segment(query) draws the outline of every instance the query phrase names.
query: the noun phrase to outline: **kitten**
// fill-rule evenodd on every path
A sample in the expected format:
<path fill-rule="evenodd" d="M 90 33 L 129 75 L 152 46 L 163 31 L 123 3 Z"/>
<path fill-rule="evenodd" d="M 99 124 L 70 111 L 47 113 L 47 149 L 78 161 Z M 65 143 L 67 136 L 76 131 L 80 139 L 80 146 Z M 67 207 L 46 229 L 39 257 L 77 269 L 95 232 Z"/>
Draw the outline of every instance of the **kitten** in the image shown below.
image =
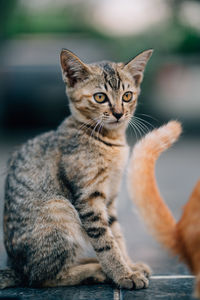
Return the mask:
<path fill-rule="evenodd" d="M 192 272 L 192 273 L 196 275 L 196 287 L 195 296 L 200 298 L 200 182 L 199 180 L 187 204 L 185 205 L 181 219 L 177 223 L 160 195 L 156 182 L 154 171 L 155 163 L 159 155 L 172 144 L 177 140 L 181 132 L 181 126 L 179 122 L 171 121 L 166 125 L 146 135 L 144 139 L 139 142 L 134 148 L 131 160 L 128 179 L 130 194 L 131 198 L 136 204 L 146 223 L 159 242 L 162 244 L 172 253 L 179 256 L 182 261 L 186 263 Z"/>
<path fill-rule="evenodd" d="M 151 55 L 153 50 L 145 51 L 126 64 L 122 63 L 101 62 L 88 65 L 83 63 L 78 57 L 68 50 L 62 50 L 61 55 L 61 63 L 64 82 L 66 83 L 70 106 L 71 114 L 56 130 L 44 134 L 30 140 L 11 156 L 8 166 L 8 172 L 5 188 L 4 232 L 5 245 L 12 269 L 0 271 L 0 288 L 21 285 L 47 287 L 81 284 L 91 278 L 95 282 L 104 282 L 110 277 L 118 286 L 129 289 L 134 288 L 138 289 L 147 287 L 150 270 L 145 264 L 133 264 L 128 256 L 116 214 L 115 202 L 118 192 L 123 171 L 128 155 L 128 148 L 125 137 L 125 131 L 129 121 L 135 109 L 145 66 Z M 93 246 L 98 260 L 91 259 L 80 261 L 85 243 Z"/>

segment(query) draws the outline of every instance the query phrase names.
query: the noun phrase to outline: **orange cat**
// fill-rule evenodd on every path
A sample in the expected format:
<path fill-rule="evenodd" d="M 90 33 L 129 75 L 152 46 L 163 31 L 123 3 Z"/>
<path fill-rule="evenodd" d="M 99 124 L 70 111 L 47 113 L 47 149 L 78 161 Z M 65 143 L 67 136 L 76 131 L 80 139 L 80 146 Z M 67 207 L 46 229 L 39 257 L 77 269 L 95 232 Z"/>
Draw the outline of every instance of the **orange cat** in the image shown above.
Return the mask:
<path fill-rule="evenodd" d="M 160 243 L 174 254 L 179 256 L 181 260 L 187 264 L 193 274 L 196 275 L 196 283 L 195 296 L 200 298 L 200 180 L 196 185 L 187 204 L 185 205 L 181 219 L 177 223 L 175 220 L 166 204 L 164 202 L 159 192 L 155 177 L 155 163 L 158 157 L 162 152 L 170 147 L 178 138 L 181 132 L 181 124 L 176 121 L 172 121 L 167 124 L 149 133 L 134 147 L 129 170 L 129 186 L 130 196 L 139 209 L 139 211 L 143 217 L 149 228 Z"/>

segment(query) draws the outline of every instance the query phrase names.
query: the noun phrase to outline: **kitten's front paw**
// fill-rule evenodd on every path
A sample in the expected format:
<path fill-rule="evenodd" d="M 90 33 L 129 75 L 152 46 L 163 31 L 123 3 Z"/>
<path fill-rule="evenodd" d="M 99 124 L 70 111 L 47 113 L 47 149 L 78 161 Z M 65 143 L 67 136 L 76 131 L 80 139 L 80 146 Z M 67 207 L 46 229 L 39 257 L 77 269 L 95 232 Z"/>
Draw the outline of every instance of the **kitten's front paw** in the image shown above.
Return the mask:
<path fill-rule="evenodd" d="M 150 277 L 152 273 L 152 271 L 149 266 L 144 263 L 140 262 L 136 263 L 131 263 L 131 265 L 129 266 L 133 272 L 137 272 L 138 271 L 143 273 L 146 278 L 150 278 Z"/>
<path fill-rule="evenodd" d="M 125 277 L 119 279 L 118 283 L 121 288 L 130 289 L 138 289 L 147 288 L 149 284 L 149 280 L 145 277 L 143 273 L 139 271 L 132 272 L 129 276 Z"/>

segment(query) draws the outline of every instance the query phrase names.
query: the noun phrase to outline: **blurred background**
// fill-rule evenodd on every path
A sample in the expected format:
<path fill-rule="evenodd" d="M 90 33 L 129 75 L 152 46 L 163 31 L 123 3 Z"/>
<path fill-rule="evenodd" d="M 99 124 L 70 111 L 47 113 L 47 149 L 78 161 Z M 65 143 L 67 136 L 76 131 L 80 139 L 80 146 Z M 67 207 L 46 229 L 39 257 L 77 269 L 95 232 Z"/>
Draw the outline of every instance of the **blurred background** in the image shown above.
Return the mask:
<path fill-rule="evenodd" d="M 144 119 L 138 138 L 149 128 L 160 125 L 173 118 L 183 121 L 184 137 L 169 156 L 161 160 L 157 171 L 161 188 L 178 217 L 182 205 L 186 200 L 195 182 L 199 176 L 200 130 L 200 1 L 164 0 L 33 0 L 7 0 L 0 2 L 0 185 L 0 197 L 3 204 L 3 186 L 6 161 L 11 151 L 27 139 L 43 131 L 55 128 L 69 113 L 64 84 L 62 80 L 59 62 L 59 53 L 62 48 L 68 48 L 77 54 L 81 59 L 87 63 L 101 60 L 128 61 L 141 51 L 151 48 L 155 50 L 146 70 L 137 112 L 138 118 Z M 127 217 L 121 218 L 128 233 L 130 229 Z M 135 134 L 129 131 L 129 141 L 131 145 L 135 142 Z M 125 217 L 128 204 L 121 204 L 121 210 Z M 174 192 L 180 201 L 179 205 L 174 204 Z M 136 252 L 141 252 L 140 248 L 135 245 Z M 144 233 L 140 243 L 144 243 Z M 145 240 L 151 241 L 145 235 Z"/>
<path fill-rule="evenodd" d="M 198 132 L 200 124 L 200 1 L 163 0 L 142 0 L 138 1 L 130 0 L 42 0 L 8 0 L 0 2 L 0 123 L 2 133 L 8 134 L 19 131 L 42 130 L 56 127 L 63 118 L 69 113 L 60 70 L 59 55 L 61 49 L 66 48 L 70 49 L 86 62 L 92 62 L 104 59 L 126 62 L 140 52 L 146 49 L 153 48 L 155 52 L 147 68 L 141 94 L 138 112 L 151 115 L 160 121 L 176 118 L 184 121 L 184 127 L 187 133 Z"/>

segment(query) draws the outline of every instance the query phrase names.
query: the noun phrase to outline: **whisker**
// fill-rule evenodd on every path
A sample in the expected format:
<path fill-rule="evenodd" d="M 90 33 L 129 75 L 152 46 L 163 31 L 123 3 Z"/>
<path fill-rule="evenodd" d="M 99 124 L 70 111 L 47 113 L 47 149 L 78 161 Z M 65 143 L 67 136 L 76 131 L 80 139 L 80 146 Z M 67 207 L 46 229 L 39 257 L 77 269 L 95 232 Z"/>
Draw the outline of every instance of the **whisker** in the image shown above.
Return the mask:
<path fill-rule="evenodd" d="M 90 141 L 91 143 L 91 138 L 93 134 L 93 130 L 94 132 L 96 125 L 97 127 L 98 122 L 95 122 L 93 126 L 94 126 L 90 134 L 88 141 L 89 151 L 91 148 L 91 144 Z"/>
<path fill-rule="evenodd" d="M 140 118 L 136 116 L 133 117 L 147 124 L 153 129 L 155 128 L 155 126 L 151 124 L 151 123 L 144 119 Z"/>
<path fill-rule="evenodd" d="M 144 124 L 138 120 L 135 120 L 135 124 L 136 122 L 140 128 L 144 130 L 143 131 L 144 135 L 149 132 L 150 132 L 150 131 L 149 127 Z"/>
<path fill-rule="evenodd" d="M 137 130 L 140 135 L 140 137 L 141 139 L 144 133 L 145 135 L 144 130 L 145 129 L 141 129 L 143 128 L 137 123 L 135 121 L 134 123 L 132 119 L 131 123 Z"/>
<path fill-rule="evenodd" d="M 133 116 L 132 121 L 132 122 L 138 126 L 138 129 L 139 127 L 141 131 L 144 135 L 145 134 L 150 131 L 149 130 L 148 126 L 144 123 L 141 122 L 141 120 L 139 120 Z"/>
<path fill-rule="evenodd" d="M 143 127 L 144 133 L 146 133 L 150 131 L 150 130 L 148 126 L 140 121 L 141 120 L 135 119 L 133 117 L 134 122 L 138 124 L 142 129 Z"/>
<path fill-rule="evenodd" d="M 136 137 L 135 133 L 133 131 L 131 126 L 129 122 L 130 120 L 129 118 L 128 120 L 128 132 L 130 132 L 130 134 L 134 139 Z"/>
<path fill-rule="evenodd" d="M 141 131 L 142 129 L 143 134 L 145 134 L 150 131 L 149 126 L 148 128 L 147 124 L 151 126 L 154 130 L 154 126 L 150 123 L 145 120 L 134 115 L 133 114 L 132 119 L 133 123 L 137 124 L 137 125 L 140 129 Z"/>
<path fill-rule="evenodd" d="M 130 122 L 129 124 L 131 129 L 133 130 L 137 141 L 138 141 L 138 137 L 137 132 L 134 125 Z M 132 132 L 132 131 L 131 130 L 131 132 Z"/>
<path fill-rule="evenodd" d="M 136 115 L 141 115 L 149 118 L 155 121 L 159 121 L 157 118 L 153 117 L 150 115 L 142 113 L 136 113 Z"/>
<path fill-rule="evenodd" d="M 85 131 L 86 128 L 86 133 L 91 127 L 92 126 L 96 123 L 94 120 L 89 120 L 88 122 L 84 123 L 79 127 L 76 135 L 75 138 L 77 138 L 77 137 L 80 133 L 81 131 Z M 83 137 L 83 135 L 80 140 L 81 143 Z"/>
<path fill-rule="evenodd" d="M 90 136 L 90 140 L 91 138 L 94 134 L 95 130 L 97 132 L 97 136 L 96 134 L 97 140 L 99 137 L 99 133 L 101 129 L 102 117 L 101 117 L 100 121 L 99 119 L 95 126 Z M 99 125 L 99 129 L 98 127 Z"/>
<path fill-rule="evenodd" d="M 82 130 L 86 128 L 88 129 L 88 125 L 92 124 L 91 123 L 91 121 L 86 122 L 88 123 L 84 123 L 80 125 L 75 136 L 75 140 L 76 140 Z"/>
<path fill-rule="evenodd" d="M 141 133 L 139 129 L 138 128 L 137 123 L 136 125 L 133 121 L 132 123 L 132 118 L 130 117 L 129 123 L 132 129 L 133 129 L 136 136 L 137 141 L 138 139 L 137 131 L 139 134 L 141 138 Z"/>
<path fill-rule="evenodd" d="M 132 135 L 133 133 L 134 131 L 134 134 L 136 138 L 137 141 L 138 139 L 137 132 L 135 128 L 132 124 L 131 119 L 132 119 L 132 115 L 128 113 L 127 112 L 126 116 L 128 120 L 128 126 L 131 130 L 130 131 Z M 131 131 L 133 130 L 133 132 Z"/>
<path fill-rule="evenodd" d="M 95 126 L 92 131 L 91 136 L 92 137 L 93 136 L 96 129 L 101 122 L 101 120 L 98 120 Z"/>
<path fill-rule="evenodd" d="M 81 126 L 78 128 L 78 134 L 80 130 L 84 129 L 84 128 L 88 128 L 88 125 L 92 125 L 92 124 L 94 121 L 92 119 L 91 120 L 88 120 L 88 122 L 81 124 Z M 89 126 L 90 127 L 90 126 Z"/>
<path fill-rule="evenodd" d="M 89 138 L 88 143 L 90 146 L 91 136 L 93 133 L 94 128 L 98 125 L 98 118 L 93 118 L 95 119 L 92 119 L 85 123 L 80 126 L 81 130 L 80 128 L 79 131 L 77 132 L 79 132 L 84 129 L 84 132 L 86 127 L 86 132 L 92 128 L 93 128 Z M 84 135 L 82 135 L 80 141 L 81 143 L 82 141 L 82 140 L 84 137 Z"/>
<path fill-rule="evenodd" d="M 97 138 L 99 138 L 100 132 L 103 127 L 103 121 L 101 120 L 100 126 L 98 132 Z"/>

